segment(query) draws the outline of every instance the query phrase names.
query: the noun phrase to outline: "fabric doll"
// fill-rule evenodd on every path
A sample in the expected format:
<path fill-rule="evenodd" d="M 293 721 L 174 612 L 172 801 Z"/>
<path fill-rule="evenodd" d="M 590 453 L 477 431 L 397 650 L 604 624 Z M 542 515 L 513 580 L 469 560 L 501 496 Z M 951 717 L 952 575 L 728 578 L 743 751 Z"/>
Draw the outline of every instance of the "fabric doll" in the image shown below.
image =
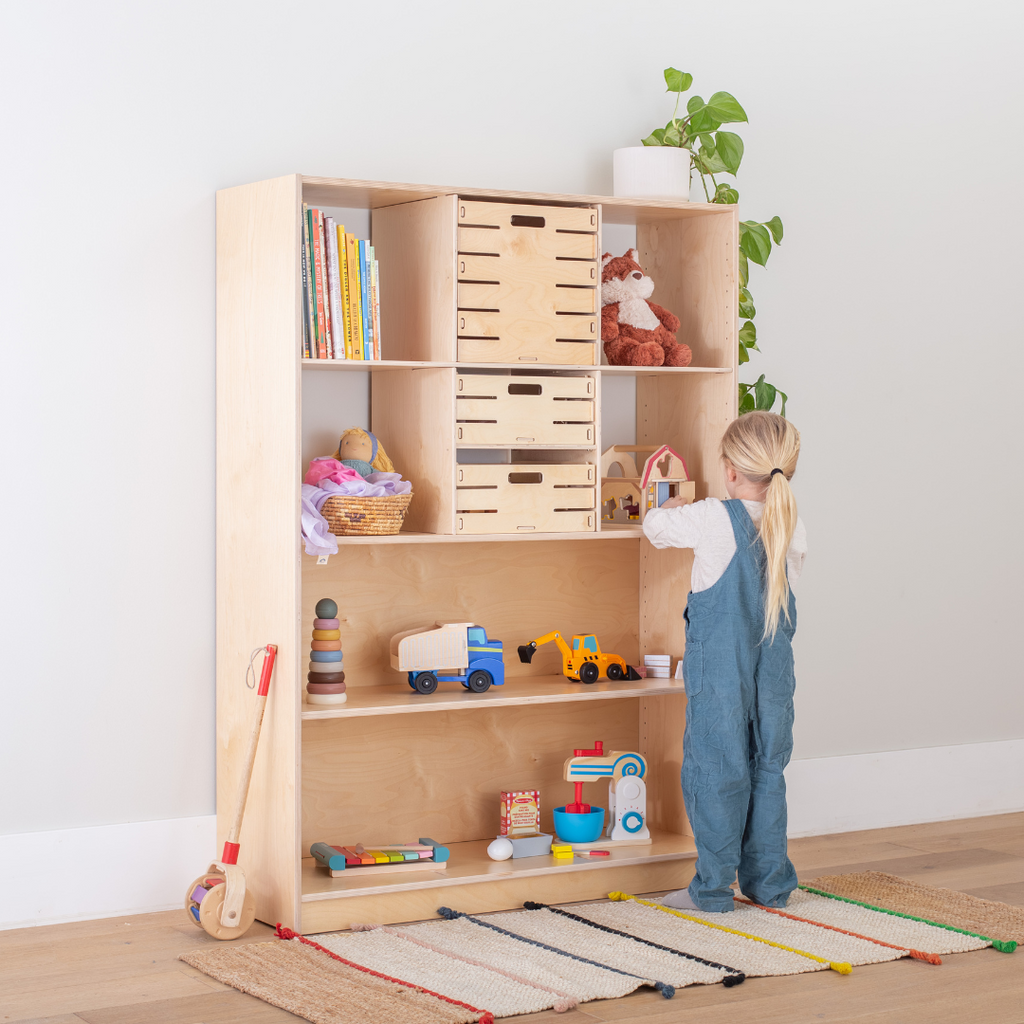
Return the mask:
<path fill-rule="evenodd" d="M 376 472 L 395 473 L 394 466 L 374 434 L 361 428 L 352 427 L 341 434 L 338 448 L 333 457 L 365 478 Z"/>

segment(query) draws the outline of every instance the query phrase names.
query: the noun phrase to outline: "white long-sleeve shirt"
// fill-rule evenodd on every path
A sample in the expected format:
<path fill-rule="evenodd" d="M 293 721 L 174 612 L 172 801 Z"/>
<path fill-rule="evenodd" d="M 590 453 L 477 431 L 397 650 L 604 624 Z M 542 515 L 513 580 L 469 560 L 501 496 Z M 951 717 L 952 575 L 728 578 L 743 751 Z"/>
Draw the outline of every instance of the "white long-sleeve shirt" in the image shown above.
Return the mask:
<path fill-rule="evenodd" d="M 691 592 L 707 590 L 723 576 L 737 549 L 731 518 L 723 502 L 716 498 L 710 498 L 684 506 L 666 509 L 652 509 L 646 514 L 643 525 L 644 533 L 656 548 L 677 547 L 694 549 L 694 560 L 691 577 Z M 791 586 L 800 578 L 807 551 L 806 531 L 802 520 L 798 518 L 787 556 L 788 575 Z M 743 503 L 755 526 L 759 526 L 764 506 L 762 502 L 744 500 Z"/>

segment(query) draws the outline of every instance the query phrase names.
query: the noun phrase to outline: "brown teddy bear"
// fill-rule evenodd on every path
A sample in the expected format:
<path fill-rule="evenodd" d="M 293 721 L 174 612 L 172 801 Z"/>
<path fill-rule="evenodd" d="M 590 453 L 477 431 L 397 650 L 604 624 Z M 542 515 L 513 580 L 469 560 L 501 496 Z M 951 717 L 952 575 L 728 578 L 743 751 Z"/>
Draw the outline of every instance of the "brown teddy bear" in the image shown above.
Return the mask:
<path fill-rule="evenodd" d="M 654 282 L 644 274 L 637 261 L 639 255 L 636 249 L 631 249 L 623 256 L 613 258 L 609 252 L 602 256 L 602 337 L 605 353 L 611 365 L 660 366 L 682 367 L 691 364 L 692 354 L 689 346 L 677 342 L 674 335 L 680 325 L 679 319 L 665 308 L 648 300 L 654 289 Z"/>

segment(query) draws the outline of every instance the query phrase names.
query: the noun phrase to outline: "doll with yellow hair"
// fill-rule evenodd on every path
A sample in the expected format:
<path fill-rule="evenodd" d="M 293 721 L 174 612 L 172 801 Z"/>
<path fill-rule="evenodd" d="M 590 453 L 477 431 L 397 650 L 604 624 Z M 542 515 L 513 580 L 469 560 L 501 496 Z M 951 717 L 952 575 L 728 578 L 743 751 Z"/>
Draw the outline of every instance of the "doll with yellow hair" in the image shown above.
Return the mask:
<path fill-rule="evenodd" d="M 374 434 L 361 428 L 355 427 L 348 429 L 341 434 L 338 448 L 332 457 L 357 472 L 365 479 L 375 472 L 395 473 L 394 466 Z"/>

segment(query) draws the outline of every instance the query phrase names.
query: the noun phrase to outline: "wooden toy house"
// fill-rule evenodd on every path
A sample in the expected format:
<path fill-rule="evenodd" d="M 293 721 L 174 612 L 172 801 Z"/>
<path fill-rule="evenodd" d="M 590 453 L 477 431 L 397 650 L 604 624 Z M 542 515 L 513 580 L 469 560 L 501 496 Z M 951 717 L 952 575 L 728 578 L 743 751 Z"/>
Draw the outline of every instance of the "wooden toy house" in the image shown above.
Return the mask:
<path fill-rule="evenodd" d="M 606 450 L 602 458 L 601 504 L 603 521 L 607 523 L 642 522 L 649 509 L 660 507 L 669 498 L 680 497 L 691 503 L 695 498 L 695 483 L 690 480 L 685 461 L 671 446 L 664 444 L 660 446 L 616 445 Z M 648 454 L 642 472 L 638 472 L 635 459 L 629 453 Z M 620 475 L 610 475 L 613 466 L 619 469 Z"/>
<path fill-rule="evenodd" d="M 737 411 L 738 214 L 735 206 L 625 198 L 465 189 L 293 175 L 221 190 L 217 196 L 217 764 L 219 843 L 224 840 L 248 737 L 251 703 L 243 681 L 251 649 L 268 641 L 280 645 L 241 836 L 243 867 L 261 919 L 309 934 L 367 921 L 386 923 L 430 918 L 445 904 L 473 913 L 602 897 L 612 889 L 641 892 L 682 887 L 691 876 L 694 850 L 679 785 L 686 698 L 681 680 L 652 678 L 580 685 L 561 675 L 558 650 L 541 650 L 528 666 L 507 654 L 558 623 L 568 634 L 592 632 L 633 665 L 652 652 L 684 653 L 683 617 L 664 613 L 688 591 L 691 552 L 652 549 L 637 520 L 604 523 L 598 508 L 601 453 L 617 441 L 636 441 L 646 458 L 660 450 L 668 468 L 638 472 L 637 500 L 662 485 L 725 497 L 717 445 Z M 539 857 L 493 862 L 485 852 L 497 831 L 501 791 L 541 790 L 543 831 L 552 831 L 551 809 L 573 799 L 562 770 L 566 752 L 596 738 L 646 758 L 651 845 L 614 850 L 606 864 Z M 370 423 L 415 494 L 401 534 L 344 537 L 326 566 L 302 552 L 299 489 L 313 433 L 336 438 L 342 382 L 364 381 Z M 302 203 L 368 226 L 380 266 L 382 361 L 303 359 Z M 631 232 L 660 302 L 683 320 L 677 335 L 694 353 L 688 368 L 602 366 L 598 324 L 602 231 Z M 459 686 L 418 694 L 390 664 L 389 637 L 431 621 L 476 622 L 505 646 L 506 685 L 475 694 Z M 334 879 L 314 865 L 312 843 L 405 844 L 427 835 L 451 849 L 447 871 L 381 877 L 349 870 Z M 325 596 L 338 601 L 348 701 L 335 707 L 304 701 L 305 660 L 314 607 Z M 635 384 L 635 435 L 602 439 L 602 383 L 613 380 L 618 391 Z M 693 481 L 678 477 L 677 459 L 689 469 Z M 554 502 L 528 499 L 531 487 Z"/>

